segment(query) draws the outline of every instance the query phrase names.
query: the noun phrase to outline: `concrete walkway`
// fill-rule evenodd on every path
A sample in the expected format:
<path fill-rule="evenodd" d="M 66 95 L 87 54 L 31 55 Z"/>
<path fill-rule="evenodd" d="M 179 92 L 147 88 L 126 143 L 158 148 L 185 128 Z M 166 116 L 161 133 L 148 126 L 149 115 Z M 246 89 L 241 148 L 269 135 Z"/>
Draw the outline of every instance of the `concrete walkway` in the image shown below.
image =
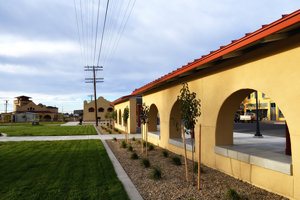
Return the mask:
<path fill-rule="evenodd" d="M 71 121 L 73 122 L 68 122 L 64 124 L 61 124 L 61 126 L 75 126 L 79 124 L 79 122 L 77 121 Z"/>

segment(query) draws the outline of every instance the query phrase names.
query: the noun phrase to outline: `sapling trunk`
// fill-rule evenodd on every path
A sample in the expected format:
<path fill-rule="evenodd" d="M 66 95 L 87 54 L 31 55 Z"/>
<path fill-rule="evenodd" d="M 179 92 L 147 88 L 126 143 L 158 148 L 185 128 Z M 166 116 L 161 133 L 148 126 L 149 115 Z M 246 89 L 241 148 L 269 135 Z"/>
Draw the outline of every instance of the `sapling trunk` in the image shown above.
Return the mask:
<path fill-rule="evenodd" d="M 188 167 L 187 160 L 186 145 L 185 134 L 184 130 L 184 126 L 182 125 L 181 124 L 181 128 L 183 136 L 184 149 L 185 155 L 185 162 L 186 174 L 186 178 L 187 182 L 189 182 Z"/>
<path fill-rule="evenodd" d="M 141 135 L 142 133 L 141 138 L 142 152 L 143 154 L 144 152 L 143 147 L 143 143 L 144 129 L 145 129 L 143 124 L 142 128 Z"/>
<path fill-rule="evenodd" d="M 193 140 L 192 136 L 194 134 L 194 127 L 192 127 L 191 132 L 192 135 L 191 134 L 191 138 L 192 152 L 192 164 L 193 162 L 192 166 L 194 167 L 194 159 L 193 144 Z M 194 170 L 192 170 L 192 184 L 194 187 Z"/>
<path fill-rule="evenodd" d="M 148 130 L 148 124 L 146 122 L 146 129 L 145 127 L 146 131 L 146 134 L 145 132 L 146 136 L 146 156 L 148 156 L 147 146 L 148 142 L 147 132 Z"/>

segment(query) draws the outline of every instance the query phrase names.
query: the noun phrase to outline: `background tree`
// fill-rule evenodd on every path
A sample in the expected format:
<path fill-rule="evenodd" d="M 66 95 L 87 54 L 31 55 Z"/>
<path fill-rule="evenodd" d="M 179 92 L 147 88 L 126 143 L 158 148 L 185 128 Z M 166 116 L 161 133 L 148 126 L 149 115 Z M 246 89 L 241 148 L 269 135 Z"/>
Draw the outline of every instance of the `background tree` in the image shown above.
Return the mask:
<path fill-rule="evenodd" d="M 143 102 L 141 109 L 141 113 L 140 115 L 141 119 L 141 123 L 144 125 L 143 132 L 145 132 L 146 142 L 146 157 L 147 155 L 147 129 L 149 114 L 149 106 L 146 106 L 145 102 L 144 104 Z M 142 135 L 142 154 L 143 152 L 143 133 Z"/>
<path fill-rule="evenodd" d="M 129 110 L 128 105 L 124 110 L 123 117 L 123 121 L 125 125 L 125 138 L 127 143 L 128 141 L 128 134 L 127 131 L 128 133 L 128 128 L 127 123 L 129 116 Z"/>
<path fill-rule="evenodd" d="M 191 134 L 192 153 L 192 157 L 193 165 L 194 167 L 194 151 L 193 153 L 194 145 L 193 146 L 194 131 L 195 125 L 198 120 L 197 119 L 201 114 L 201 109 L 200 99 L 196 99 L 196 93 L 194 92 L 191 93 L 189 89 L 188 84 L 184 82 L 180 91 L 180 95 L 176 98 L 179 102 L 180 107 L 181 119 L 183 121 L 185 129 L 183 133 L 184 134 Z M 192 183 L 194 186 L 194 171 L 193 173 Z M 198 161 L 199 165 L 200 165 L 201 161 Z M 200 172 L 201 171 L 197 172 L 200 173 Z M 201 153 L 200 151 L 199 154 Z"/>

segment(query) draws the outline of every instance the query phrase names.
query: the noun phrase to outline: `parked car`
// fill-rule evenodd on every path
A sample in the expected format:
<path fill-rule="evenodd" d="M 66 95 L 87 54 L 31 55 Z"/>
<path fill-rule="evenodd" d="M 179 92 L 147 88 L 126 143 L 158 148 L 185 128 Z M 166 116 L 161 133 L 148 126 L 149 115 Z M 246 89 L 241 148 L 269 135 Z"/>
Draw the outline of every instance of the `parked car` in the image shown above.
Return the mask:
<path fill-rule="evenodd" d="M 252 122 L 256 120 L 256 114 L 254 113 L 246 113 L 245 115 L 241 115 L 240 117 L 240 121 L 242 122 L 246 122 L 244 121 L 248 122 Z"/>

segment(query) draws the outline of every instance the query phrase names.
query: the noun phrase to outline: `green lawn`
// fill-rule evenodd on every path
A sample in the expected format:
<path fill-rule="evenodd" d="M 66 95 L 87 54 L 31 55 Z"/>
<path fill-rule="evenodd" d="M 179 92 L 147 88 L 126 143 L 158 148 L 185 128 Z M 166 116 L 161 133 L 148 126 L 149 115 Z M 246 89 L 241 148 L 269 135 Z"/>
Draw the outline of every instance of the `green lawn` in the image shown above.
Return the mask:
<path fill-rule="evenodd" d="M 122 184 L 117 177 L 112 164 L 101 141 L 99 140 L 77 140 L 75 141 L 56 141 L 34 142 L 0 142 L 0 199 L 10 200 L 11 199 L 50 199 L 103 199 L 107 200 L 112 199 L 129 199 Z"/>
<path fill-rule="evenodd" d="M 20 126 L 4 127 L 0 127 L 0 132 L 3 133 L 7 134 L 7 136 L 47 136 L 68 135 L 97 135 L 97 133 L 93 125 L 77 126 L 34 126 L 30 125 L 28 126 Z"/>

